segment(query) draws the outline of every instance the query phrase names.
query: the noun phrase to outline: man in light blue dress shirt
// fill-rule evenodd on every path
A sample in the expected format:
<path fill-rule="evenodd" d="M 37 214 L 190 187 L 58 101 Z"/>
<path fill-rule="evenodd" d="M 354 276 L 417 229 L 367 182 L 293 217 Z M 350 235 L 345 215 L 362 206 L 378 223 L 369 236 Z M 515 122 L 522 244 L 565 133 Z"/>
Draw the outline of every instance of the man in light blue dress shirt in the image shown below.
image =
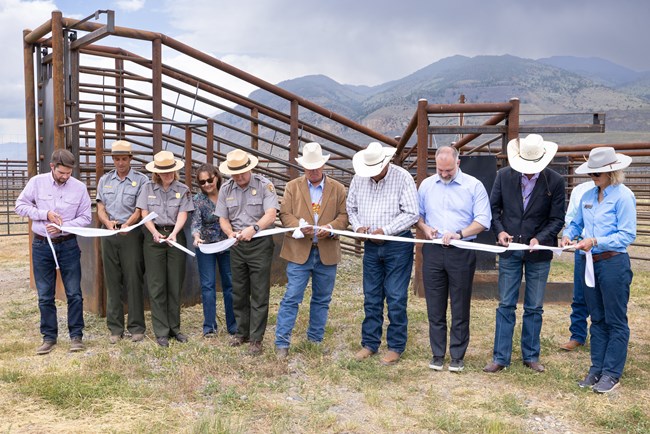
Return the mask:
<path fill-rule="evenodd" d="M 453 372 L 461 372 L 465 366 L 463 361 L 469 341 L 470 308 L 473 279 L 476 265 L 476 255 L 474 250 L 457 248 L 449 244 L 451 240 L 473 241 L 478 233 L 490 228 L 491 218 L 490 202 L 485 188 L 479 180 L 461 171 L 458 151 L 452 147 L 442 147 L 436 151 L 436 166 L 437 174 L 425 179 L 420 186 L 418 193 L 420 215 L 418 226 L 426 239 L 442 238 L 443 244 L 425 244 L 422 249 L 423 257 L 422 269 L 429 324 L 429 336 L 433 357 L 429 367 L 434 370 L 443 370 L 447 341 L 447 301 L 450 297 L 452 319 L 450 331 L 449 348 L 451 362 L 448 369 Z"/>

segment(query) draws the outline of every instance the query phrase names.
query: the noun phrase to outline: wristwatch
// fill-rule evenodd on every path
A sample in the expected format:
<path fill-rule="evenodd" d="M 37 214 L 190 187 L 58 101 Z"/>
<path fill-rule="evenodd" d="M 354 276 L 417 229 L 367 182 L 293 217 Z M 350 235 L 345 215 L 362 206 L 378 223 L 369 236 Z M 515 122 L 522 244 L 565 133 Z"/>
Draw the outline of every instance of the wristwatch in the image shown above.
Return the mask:
<path fill-rule="evenodd" d="M 254 223 L 253 227 L 256 233 L 259 232 L 260 228 L 259 225 L 255 224 Z"/>
<path fill-rule="evenodd" d="M 463 230 L 458 229 L 460 230 L 457 230 L 456 232 L 460 237 L 460 239 L 464 238 L 462 231 Z"/>

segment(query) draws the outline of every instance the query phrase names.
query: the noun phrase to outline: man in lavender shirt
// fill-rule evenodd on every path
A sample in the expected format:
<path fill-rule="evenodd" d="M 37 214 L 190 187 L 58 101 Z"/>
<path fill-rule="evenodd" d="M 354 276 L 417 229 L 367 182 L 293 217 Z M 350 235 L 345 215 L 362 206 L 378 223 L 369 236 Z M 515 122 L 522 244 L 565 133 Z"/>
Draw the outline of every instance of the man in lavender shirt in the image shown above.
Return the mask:
<path fill-rule="evenodd" d="M 83 302 L 81 288 L 81 253 L 75 235 L 65 233 L 51 225 L 83 227 L 91 223 L 91 202 L 85 185 L 71 176 L 75 163 L 75 158 L 72 153 L 64 149 L 57 149 L 52 153 L 50 165 L 52 171 L 32 177 L 17 199 L 15 209 L 16 213 L 24 217 L 29 217 L 32 222 L 33 239 L 32 244 L 32 267 L 38 295 L 38 302 L 41 315 L 40 330 L 43 337 L 43 342 L 36 352 L 41 355 L 50 353 L 56 344 L 58 335 L 57 316 L 55 301 L 56 275 L 56 262 L 48 242 L 49 236 L 58 263 L 66 295 L 68 310 L 68 327 L 71 340 L 70 352 L 84 351 L 82 340 L 84 324 L 83 317 Z"/>

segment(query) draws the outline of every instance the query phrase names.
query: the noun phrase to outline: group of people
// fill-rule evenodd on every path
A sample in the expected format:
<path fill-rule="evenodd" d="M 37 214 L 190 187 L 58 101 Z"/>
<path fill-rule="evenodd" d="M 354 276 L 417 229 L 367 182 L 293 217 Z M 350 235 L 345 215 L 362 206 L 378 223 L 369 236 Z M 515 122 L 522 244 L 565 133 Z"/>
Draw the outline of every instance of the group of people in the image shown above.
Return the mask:
<path fill-rule="evenodd" d="M 337 231 L 350 227 L 364 243 L 363 266 L 364 315 L 357 361 L 365 360 L 379 352 L 387 308 L 386 347 L 379 363 L 389 366 L 398 362 L 406 348 L 408 329 L 407 300 L 413 265 L 413 226 L 427 240 L 441 239 L 439 243 L 425 243 L 422 249 L 422 275 L 427 308 L 431 354 L 430 369 L 443 370 L 449 333 L 450 372 L 462 372 L 470 337 L 470 306 L 476 262 L 475 249 L 459 247 L 453 240 L 472 242 L 480 232 L 492 229 L 500 246 L 518 243 L 530 246 L 525 250 L 509 249 L 499 255 L 499 294 L 492 361 L 482 370 L 491 374 L 510 366 L 517 305 L 522 279 L 525 275 L 521 348 L 523 365 L 538 373 L 546 370 L 539 360 L 544 294 L 553 253 L 535 246 L 557 246 L 558 235 L 565 225 L 561 246 L 575 246 L 575 281 L 571 340 L 561 348 L 571 350 L 586 343 L 586 317 L 591 316 L 591 369 L 579 385 L 603 393 L 615 389 L 623 372 L 629 335 L 626 312 L 632 273 L 626 249 L 636 236 L 635 195 L 623 183 L 623 170 L 632 160 L 608 147 L 595 148 L 575 173 L 589 175 L 594 182 L 575 188 L 565 216 L 565 183 L 561 175 L 547 167 L 557 152 L 557 145 L 535 134 L 508 142 L 508 167 L 499 170 L 490 194 L 479 180 L 461 170 L 458 150 L 444 146 L 435 151 L 436 174 L 424 180 L 418 188 L 409 172 L 390 162 L 396 150 L 373 142 L 353 156 L 354 176 L 347 192 L 343 185 L 322 171 L 329 158 L 318 143 L 307 143 L 297 161 L 305 174 L 287 183 L 280 207 L 274 185 L 264 176 L 252 172 L 259 160 L 243 150 L 230 151 L 218 169 L 203 163 L 194 173 L 200 190 L 193 198 L 188 187 L 178 181 L 178 172 L 184 164 L 167 151 L 158 152 L 146 167 L 153 180 L 131 168 L 132 146 L 122 139 L 111 145 L 115 169 L 101 177 L 97 187 L 97 217 L 104 229 L 125 229 L 154 212 L 158 215 L 144 224 L 144 229 L 102 238 L 102 256 L 107 294 L 107 324 L 112 344 L 129 334 L 132 341 L 142 341 L 145 335 L 143 281 L 146 277 L 154 335 L 159 346 L 169 347 L 169 339 L 188 342 L 180 327 L 180 299 L 186 264 L 185 253 L 173 245 L 186 245 L 183 228 L 189 217 L 197 259 L 204 313 L 203 334 L 207 339 L 216 335 L 216 270 L 218 265 L 224 302 L 226 326 L 233 347 L 247 344 L 250 355 L 260 355 L 268 318 L 271 267 L 275 242 L 270 236 L 256 236 L 259 231 L 273 226 L 277 216 L 285 227 L 300 228 L 285 234 L 280 256 L 287 261 L 287 286 L 279 307 L 275 330 L 275 351 L 279 359 L 288 358 L 297 315 L 311 277 L 311 294 L 307 340 L 318 345 L 323 339 L 342 249 Z M 90 222 L 90 199 L 83 183 L 71 177 L 75 157 L 64 149 L 52 153 L 51 172 L 32 177 L 16 202 L 16 212 L 32 219 L 32 257 L 39 302 L 43 343 L 36 353 L 48 354 L 58 341 L 54 293 L 56 262 L 47 240 L 52 242 L 67 296 L 71 351 L 83 351 L 82 334 L 83 328 L 80 254 L 75 235 L 61 233 L 60 226 L 87 226 Z M 223 253 L 201 253 L 199 244 L 216 242 L 235 237 L 235 245 Z M 585 263 L 593 261 L 594 286 L 586 286 Z M 122 286 L 127 294 L 128 320 L 124 322 Z M 452 314 L 449 330 L 447 324 L 448 303 Z"/>

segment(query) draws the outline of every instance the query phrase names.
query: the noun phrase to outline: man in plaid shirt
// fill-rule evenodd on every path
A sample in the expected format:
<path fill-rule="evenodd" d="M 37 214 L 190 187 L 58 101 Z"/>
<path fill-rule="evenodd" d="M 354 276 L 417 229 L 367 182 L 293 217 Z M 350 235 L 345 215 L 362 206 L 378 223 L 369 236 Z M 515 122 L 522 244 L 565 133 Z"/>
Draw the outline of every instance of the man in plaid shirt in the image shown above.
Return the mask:
<path fill-rule="evenodd" d="M 374 141 L 364 150 L 357 152 L 353 158 L 355 174 L 350 186 L 346 203 L 349 219 L 354 231 L 363 234 L 388 235 L 412 238 L 411 227 L 418 221 L 419 212 L 416 186 L 411 175 L 405 169 L 389 163 L 396 149 L 382 146 Z M 384 301 L 387 305 L 389 323 L 386 336 L 388 351 L 381 360 L 382 365 L 391 365 L 397 363 L 406 346 L 408 321 L 407 314 L 408 287 L 411 276 L 413 261 L 413 244 L 409 242 L 376 240 L 369 239 L 365 241 L 363 264 L 364 319 L 362 325 L 362 348 L 354 357 L 360 361 L 378 353 L 382 334 Z"/>

